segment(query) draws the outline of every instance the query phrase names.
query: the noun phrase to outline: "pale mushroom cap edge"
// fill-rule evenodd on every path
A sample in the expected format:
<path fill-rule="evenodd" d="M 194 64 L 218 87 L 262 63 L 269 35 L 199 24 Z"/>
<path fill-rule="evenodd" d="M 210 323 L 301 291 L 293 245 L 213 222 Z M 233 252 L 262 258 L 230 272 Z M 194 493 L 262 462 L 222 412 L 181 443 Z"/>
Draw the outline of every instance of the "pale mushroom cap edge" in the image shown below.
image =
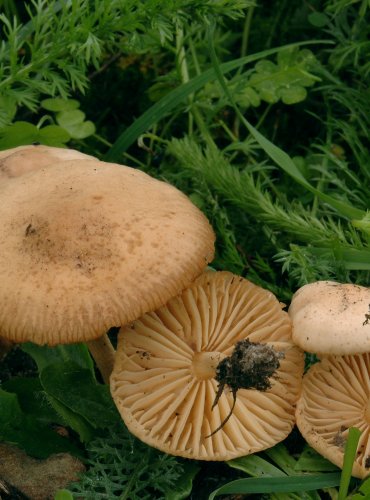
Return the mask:
<path fill-rule="evenodd" d="M 55 163 L 59 161 L 63 161 L 83 159 L 96 159 L 93 157 L 72 149 L 62 148 L 40 145 L 26 145 L 0 151 L 0 181 L 14 178 Z"/>
<path fill-rule="evenodd" d="M 370 310 L 370 289 L 362 286 L 351 284 L 346 284 L 330 281 L 319 281 L 305 285 L 294 294 L 288 311 L 292 321 L 294 342 L 307 352 L 319 353 L 321 355 L 340 355 L 361 353 L 370 351 L 370 321 L 368 317 Z"/>

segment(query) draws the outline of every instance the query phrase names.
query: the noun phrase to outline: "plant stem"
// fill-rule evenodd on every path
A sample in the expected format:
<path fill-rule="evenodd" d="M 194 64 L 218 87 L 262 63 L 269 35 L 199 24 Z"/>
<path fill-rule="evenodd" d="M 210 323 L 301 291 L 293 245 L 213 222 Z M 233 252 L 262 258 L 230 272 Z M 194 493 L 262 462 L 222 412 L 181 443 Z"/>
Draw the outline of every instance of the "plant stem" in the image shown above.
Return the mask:
<path fill-rule="evenodd" d="M 241 53 L 241 57 L 245 56 L 247 54 L 249 37 L 250 33 L 251 23 L 255 7 L 253 6 L 248 9 L 248 10 L 245 22 L 242 36 Z"/>
<path fill-rule="evenodd" d="M 213 145 L 213 140 L 203 119 L 203 118 L 197 108 L 194 104 L 194 94 L 189 94 L 188 100 L 190 108 L 189 119 L 189 135 L 191 135 L 193 130 L 193 117 L 200 131 L 203 138 L 208 143 Z M 183 29 L 178 26 L 176 30 L 176 45 L 179 71 L 181 78 L 182 83 L 188 83 L 190 80 L 184 45 L 184 36 Z"/>

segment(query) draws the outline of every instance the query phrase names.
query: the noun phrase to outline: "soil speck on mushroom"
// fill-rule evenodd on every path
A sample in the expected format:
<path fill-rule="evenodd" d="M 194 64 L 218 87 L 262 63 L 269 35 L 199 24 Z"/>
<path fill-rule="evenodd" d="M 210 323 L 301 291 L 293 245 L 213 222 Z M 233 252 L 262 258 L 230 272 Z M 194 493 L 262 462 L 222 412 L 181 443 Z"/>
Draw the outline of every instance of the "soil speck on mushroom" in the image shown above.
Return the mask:
<path fill-rule="evenodd" d="M 252 342 L 247 339 L 243 339 L 235 344 L 234 350 L 230 356 L 223 359 L 217 366 L 215 378 L 219 384 L 215 399 L 212 405 L 212 410 L 217 404 L 226 385 L 229 387 L 233 395 L 233 403 L 230 411 L 228 415 L 216 430 L 207 436 L 207 438 L 212 436 L 224 426 L 231 416 L 236 402 L 236 394 L 239 389 L 255 389 L 261 391 L 265 391 L 271 388 L 271 379 L 280 366 L 280 359 L 284 358 L 284 353 L 280 351 L 276 351 L 270 346 L 266 344 Z"/>
<path fill-rule="evenodd" d="M 363 326 L 367 325 L 368 323 L 369 325 L 370 317 L 370 303 L 369 305 L 369 309 L 368 313 L 365 313 L 365 321 L 363 322 Z"/>

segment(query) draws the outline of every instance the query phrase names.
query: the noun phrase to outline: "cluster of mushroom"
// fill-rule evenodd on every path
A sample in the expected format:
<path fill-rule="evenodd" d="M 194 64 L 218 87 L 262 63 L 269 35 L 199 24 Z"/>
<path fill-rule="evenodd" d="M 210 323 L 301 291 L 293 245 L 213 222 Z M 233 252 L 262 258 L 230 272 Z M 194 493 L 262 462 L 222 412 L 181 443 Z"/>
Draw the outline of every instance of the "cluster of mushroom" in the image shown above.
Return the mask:
<path fill-rule="evenodd" d="M 352 472 L 353 476 L 363 478 L 370 473 L 370 289 L 362 286 L 326 281 L 320 281 L 303 286 L 294 294 L 289 310 L 289 314 L 292 320 L 294 342 L 307 352 L 317 353 L 319 361 L 311 366 L 303 378 L 302 392 L 297 404 L 296 420 L 298 428 L 308 443 L 322 455 L 339 467 L 343 467 L 344 450 L 349 428 L 354 427 L 360 429 L 361 435 Z"/>
<path fill-rule="evenodd" d="M 112 395 L 123 418 L 131 432 L 147 443 L 169 453 L 204 460 L 225 460 L 263 450 L 284 439 L 296 422 L 307 442 L 335 464 L 342 466 L 344 446 L 348 429 L 354 425 L 362 431 L 354 475 L 362 478 L 370 471 L 370 289 L 331 282 L 319 282 L 304 286 L 294 295 L 288 314 L 272 293 L 228 272 L 203 272 L 214 255 L 214 234 L 205 216 L 177 189 L 130 167 L 106 163 L 76 151 L 42 146 L 24 146 L 0 153 L 0 276 L 0 347 L 6 348 L 9 342 L 32 342 L 51 345 L 86 341 L 106 381 L 110 378 Z M 303 351 L 319 353 L 320 361 L 312 366 L 303 378 Z M 116 354 L 105 334 L 112 326 L 121 326 Z"/>
<path fill-rule="evenodd" d="M 129 429 L 147 443 L 175 455 L 206 460 L 225 460 L 271 447 L 289 434 L 295 422 L 295 405 L 300 393 L 303 370 L 303 351 L 293 344 L 290 318 L 272 293 L 228 272 L 203 272 L 214 255 L 214 234 L 206 218 L 184 195 L 173 187 L 132 168 L 103 162 L 75 151 L 39 146 L 27 146 L 0 153 L 1 224 L 0 233 L 0 335 L 13 342 L 31 341 L 40 344 L 56 345 L 62 343 L 87 342 L 107 382 L 114 362 L 111 384 L 112 395 Z M 104 335 L 112 326 L 122 326 L 116 355 Z"/>

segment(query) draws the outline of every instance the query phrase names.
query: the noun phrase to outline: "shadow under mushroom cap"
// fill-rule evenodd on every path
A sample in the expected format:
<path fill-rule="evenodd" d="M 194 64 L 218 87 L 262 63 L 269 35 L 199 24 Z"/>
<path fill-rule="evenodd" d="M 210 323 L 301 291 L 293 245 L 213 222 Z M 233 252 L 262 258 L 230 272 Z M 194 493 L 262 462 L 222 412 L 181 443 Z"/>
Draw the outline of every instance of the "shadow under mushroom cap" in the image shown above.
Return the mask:
<path fill-rule="evenodd" d="M 146 314 L 132 324 L 121 329 L 114 368 L 111 378 L 111 392 L 118 408 L 129 430 L 146 443 L 168 453 L 194 459 L 211 460 L 227 460 L 269 448 L 286 437 L 294 425 L 294 406 L 300 392 L 303 369 L 303 352 L 291 342 L 291 322 L 274 295 L 244 279 L 227 272 L 207 272 L 202 275 L 185 291 L 154 312 Z M 237 342 L 246 338 L 255 343 L 265 343 L 285 355 L 267 391 L 239 389 L 237 393 L 235 407 L 229 420 L 217 433 L 210 435 L 224 421 L 233 405 L 233 394 L 225 389 L 215 407 L 211 409 L 219 387 L 214 374 L 220 361 L 231 354 Z"/>

